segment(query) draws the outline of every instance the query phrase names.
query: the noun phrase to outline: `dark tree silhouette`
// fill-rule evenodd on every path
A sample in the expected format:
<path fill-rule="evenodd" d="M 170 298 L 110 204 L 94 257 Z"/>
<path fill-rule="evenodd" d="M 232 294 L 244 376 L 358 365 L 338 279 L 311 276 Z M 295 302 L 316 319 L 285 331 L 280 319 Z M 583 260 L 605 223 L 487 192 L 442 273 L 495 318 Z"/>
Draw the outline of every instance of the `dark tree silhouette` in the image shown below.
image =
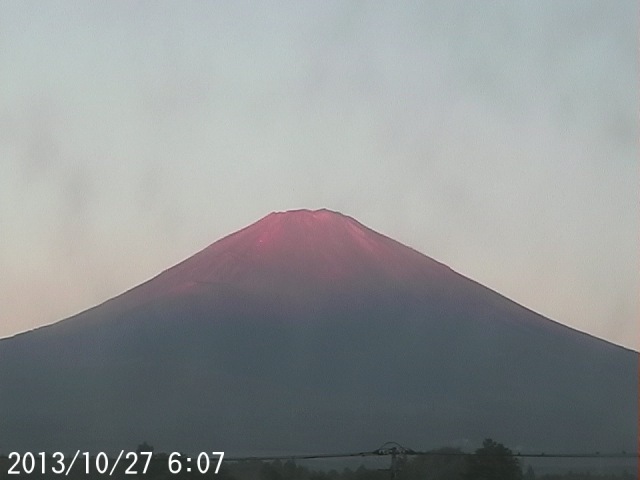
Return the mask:
<path fill-rule="evenodd" d="M 512 451 L 503 445 L 490 439 L 485 439 L 482 447 L 476 450 L 474 454 L 467 457 L 467 468 L 465 476 L 466 480 L 522 480 L 523 476 L 519 460 L 514 456 Z"/>

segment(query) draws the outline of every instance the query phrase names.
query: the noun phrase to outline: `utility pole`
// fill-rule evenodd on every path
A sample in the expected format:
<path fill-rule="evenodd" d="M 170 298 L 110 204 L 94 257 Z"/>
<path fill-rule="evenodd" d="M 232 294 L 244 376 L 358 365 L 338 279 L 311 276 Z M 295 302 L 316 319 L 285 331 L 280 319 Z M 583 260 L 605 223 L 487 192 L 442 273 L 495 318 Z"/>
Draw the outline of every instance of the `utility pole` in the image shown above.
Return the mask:
<path fill-rule="evenodd" d="M 388 442 L 374 452 L 378 455 L 391 456 L 391 464 L 389 470 L 391 480 L 397 480 L 401 465 L 406 457 L 406 455 L 414 453 L 413 451 L 402 446 L 394 442 Z"/>
<path fill-rule="evenodd" d="M 391 467 L 390 465 L 391 480 L 396 480 L 399 467 L 397 460 L 398 451 L 395 447 L 392 449 L 391 456 Z"/>

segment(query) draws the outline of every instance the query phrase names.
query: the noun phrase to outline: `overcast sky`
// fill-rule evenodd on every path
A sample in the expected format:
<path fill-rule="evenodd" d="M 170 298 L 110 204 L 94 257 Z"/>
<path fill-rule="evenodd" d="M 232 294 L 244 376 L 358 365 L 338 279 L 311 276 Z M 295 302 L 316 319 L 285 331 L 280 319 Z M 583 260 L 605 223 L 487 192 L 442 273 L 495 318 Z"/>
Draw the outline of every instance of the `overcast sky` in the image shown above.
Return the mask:
<path fill-rule="evenodd" d="M 211 2 L 37 2 L 0 0 L 0 337 L 57 321 L 101 302 L 149 278 L 221 237 L 277 210 L 324 207 L 337 210 L 440 261 L 520 303 L 559 322 L 628 347 L 638 348 L 638 9 L 635 1 L 419 2 Z"/>

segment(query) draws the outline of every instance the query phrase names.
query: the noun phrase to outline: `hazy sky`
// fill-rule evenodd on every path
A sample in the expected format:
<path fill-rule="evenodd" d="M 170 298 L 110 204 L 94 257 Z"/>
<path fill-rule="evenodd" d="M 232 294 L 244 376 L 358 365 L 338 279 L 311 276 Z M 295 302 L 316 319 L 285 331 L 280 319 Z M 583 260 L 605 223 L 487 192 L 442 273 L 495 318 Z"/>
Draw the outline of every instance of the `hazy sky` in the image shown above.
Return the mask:
<path fill-rule="evenodd" d="M 59 320 L 105 300 L 145 280 L 227 234 L 275 210 L 325 207 L 337 210 L 440 261 L 528 307 L 565 324 L 637 350 L 638 344 L 638 11 L 635 1 L 419 2 L 244 2 L 0 1 L 0 337 Z"/>

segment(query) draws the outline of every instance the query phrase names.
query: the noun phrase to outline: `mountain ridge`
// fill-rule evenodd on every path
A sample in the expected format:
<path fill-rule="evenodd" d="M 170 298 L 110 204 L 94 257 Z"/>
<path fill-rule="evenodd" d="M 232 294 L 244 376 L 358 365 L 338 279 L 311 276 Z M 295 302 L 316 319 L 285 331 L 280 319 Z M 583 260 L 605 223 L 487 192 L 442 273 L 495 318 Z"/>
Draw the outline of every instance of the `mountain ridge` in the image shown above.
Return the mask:
<path fill-rule="evenodd" d="M 638 351 L 615 343 L 548 317 L 532 309 L 512 300 L 498 291 L 494 290 L 411 247 L 395 240 L 370 228 L 348 215 L 325 208 L 315 210 L 305 209 L 298 209 L 282 211 L 273 211 L 254 222 L 215 241 L 188 257 L 138 285 L 131 288 L 105 301 L 71 316 L 56 322 L 0 339 L 0 341 L 48 327 L 82 315 L 94 309 L 115 301 L 132 293 L 156 284 L 159 279 L 163 280 L 168 276 L 174 274 L 184 274 L 184 267 L 191 264 L 196 260 L 210 255 L 211 251 L 217 246 L 238 238 L 245 234 L 250 232 L 259 237 L 259 241 L 272 234 L 283 226 L 280 220 L 308 227 L 316 231 L 320 226 L 324 228 L 329 225 L 335 233 L 336 226 L 343 227 L 348 226 L 353 228 L 355 235 L 373 237 L 374 241 L 389 243 L 393 246 L 400 247 L 413 255 L 419 260 L 428 260 L 433 267 L 453 274 L 486 290 L 497 297 L 502 301 L 514 304 L 519 308 L 556 325 L 574 332 L 631 352 L 638 353 Z M 195 284 L 216 283 L 205 280 L 190 279 Z M 172 293 L 162 291 L 154 295 L 159 296 Z M 214 264 L 213 269 L 218 267 Z"/>
<path fill-rule="evenodd" d="M 0 341 L 0 444 L 17 449 L 117 449 L 145 438 L 164 450 L 199 451 L 213 441 L 230 452 L 359 450 L 368 442 L 381 443 L 391 438 L 424 450 L 465 438 L 477 442 L 488 436 L 531 450 L 631 451 L 637 438 L 637 426 L 628 420 L 637 416 L 638 353 L 546 318 L 438 262 L 343 215 L 326 210 L 273 213 L 213 243 L 162 273 L 110 300 L 55 324 Z"/>

